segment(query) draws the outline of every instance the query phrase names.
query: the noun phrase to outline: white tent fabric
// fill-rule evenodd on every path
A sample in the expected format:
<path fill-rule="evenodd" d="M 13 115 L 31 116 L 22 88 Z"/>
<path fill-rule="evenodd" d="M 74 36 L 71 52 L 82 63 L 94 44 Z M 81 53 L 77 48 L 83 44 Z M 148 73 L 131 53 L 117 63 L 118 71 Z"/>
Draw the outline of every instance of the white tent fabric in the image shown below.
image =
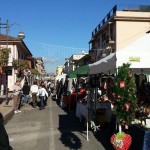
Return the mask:
<path fill-rule="evenodd" d="M 63 74 L 61 75 L 57 75 L 55 78 L 55 82 L 58 81 L 63 80 L 63 84 L 66 78 L 66 75 L 68 74 Z"/>
<path fill-rule="evenodd" d="M 88 73 L 91 74 L 105 73 L 109 73 L 113 71 L 114 73 L 116 66 L 116 55 L 117 54 L 113 53 L 108 56 L 92 64 L 89 64 L 89 69 Z"/>
<path fill-rule="evenodd" d="M 132 65 L 129 67 L 134 69 L 132 70 L 136 73 L 138 73 L 142 70 L 141 69 L 146 72 L 150 72 L 150 34 L 147 34 L 145 35 L 134 42 L 126 47 L 126 48 L 121 49 L 115 53 L 113 53 L 106 57 L 100 60 L 99 61 L 89 65 L 89 72 L 87 73 L 91 74 L 106 73 L 106 74 L 111 73 L 115 73 L 116 67 L 117 69 L 119 65 L 120 66 L 124 63 L 129 63 Z"/>
<path fill-rule="evenodd" d="M 145 35 L 134 42 L 125 48 L 121 50 L 120 50 L 116 53 L 117 61 L 117 66 L 121 66 L 124 62 L 125 63 L 129 62 L 131 64 L 131 68 L 150 68 L 150 34 L 147 34 Z"/>

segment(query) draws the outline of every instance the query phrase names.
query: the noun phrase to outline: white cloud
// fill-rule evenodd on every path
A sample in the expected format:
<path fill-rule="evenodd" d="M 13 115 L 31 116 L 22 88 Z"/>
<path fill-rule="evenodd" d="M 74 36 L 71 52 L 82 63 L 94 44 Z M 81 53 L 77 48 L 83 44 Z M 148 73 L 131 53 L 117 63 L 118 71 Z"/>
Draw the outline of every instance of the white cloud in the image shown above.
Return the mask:
<path fill-rule="evenodd" d="M 54 63 L 58 62 L 60 60 L 57 58 L 48 58 L 44 57 L 42 58 L 45 64 Z"/>

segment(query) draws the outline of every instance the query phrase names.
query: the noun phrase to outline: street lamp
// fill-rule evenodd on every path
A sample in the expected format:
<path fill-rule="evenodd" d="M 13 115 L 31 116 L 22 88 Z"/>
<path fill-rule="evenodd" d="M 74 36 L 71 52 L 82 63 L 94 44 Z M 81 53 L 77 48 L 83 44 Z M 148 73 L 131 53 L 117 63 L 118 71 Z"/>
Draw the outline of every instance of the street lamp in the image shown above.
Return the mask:
<path fill-rule="evenodd" d="M 26 37 L 25 36 L 24 32 L 22 32 L 22 29 L 20 25 L 16 23 L 10 24 L 10 26 L 7 19 L 6 23 L 1 23 L 1 18 L 0 20 L 0 30 L 1 32 L 1 28 L 6 28 L 6 49 L 8 49 L 8 39 L 9 33 L 11 26 L 15 25 L 19 26 L 20 30 L 21 30 L 18 34 L 18 39 L 22 40 Z M 7 69 L 5 73 L 6 73 L 6 104 L 10 103 L 9 102 L 8 97 L 8 82 Z"/>

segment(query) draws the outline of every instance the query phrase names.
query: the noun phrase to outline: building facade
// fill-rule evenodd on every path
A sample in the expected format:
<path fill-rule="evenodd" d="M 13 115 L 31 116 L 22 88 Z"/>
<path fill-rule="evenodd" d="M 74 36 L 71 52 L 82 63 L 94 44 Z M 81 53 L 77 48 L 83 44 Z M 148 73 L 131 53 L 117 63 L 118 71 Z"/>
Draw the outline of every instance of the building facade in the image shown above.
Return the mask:
<path fill-rule="evenodd" d="M 91 40 L 89 42 L 89 53 L 91 57 L 91 63 L 95 62 L 105 57 L 111 53 L 119 50 L 125 47 L 137 39 L 145 34 L 150 28 L 150 6 L 139 6 L 127 7 L 122 9 L 118 6 L 116 4 L 93 31 Z"/>
<path fill-rule="evenodd" d="M 42 57 L 34 57 L 35 65 L 35 70 L 36 68 L 41 75 L 45 75 L 46 73 L 43 60 Z"/>
<path fill-rule="evenodd" d="M 56 76 L 59 75 L 61 75 L 62 74 L 63 66 L 57 66 L 56 71 Z"/>
<path fill-rule="evenodd" d="M 64 64 L 62 72 L 66 74 L 68 74 L 73 71 L 78 67 L 79 67 L 78 64 L 78 60 L 85 56 L 87 54 L 84 53 L 82 54 L 75 54 L 70 57 L 71 58 L 67 58 L 64 60 L 66 60 L 65 64 Z"/>
<path fill-rule="evenodd" d="M 7 85 L 10 91 L 14 90 L 13 89 L 13 85 L 15 84 L 16 80 L 18 77 L 18 71 L 14 68 L 13 64 L 13 60 L 17 60 L 21 59 L 22 60 L 26 60 L 27 57 L 32 57 L 32 53 L 29 50 L 26 45 L 23 41 L 24 40 L 21 40 L 17 38 L 10 36 L 6 37 L 6 35 L 0 34 L 0 47 L 2 48 L 6 48 L 6 46 L 9 50 L 10 48 L 9 60 L 8 58 L 8 63 L 3 69 L 4 72 L 2 73 L 0 77 L 1 77 L 0 84 L 6 86 L 6 81 L 7 83 Z M 8 45 L 6 45 L 6 41 L 8 40 Z M 30 62 L 28 61 L 29 66 L 30 66 Z M 7 75 L 6 73 L 7 70 Z"/>

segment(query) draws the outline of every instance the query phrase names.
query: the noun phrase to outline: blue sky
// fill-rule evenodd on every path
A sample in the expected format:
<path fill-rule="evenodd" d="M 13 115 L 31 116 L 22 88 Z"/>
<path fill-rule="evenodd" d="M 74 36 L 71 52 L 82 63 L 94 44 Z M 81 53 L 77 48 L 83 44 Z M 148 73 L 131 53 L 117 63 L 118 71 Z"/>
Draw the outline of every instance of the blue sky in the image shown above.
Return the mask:
<path fill-rule="evenodd" d="M 127 1 L 119 0 L 104 0 L 106 1 L 98 0 L 0 0 L 0 13 L 1 23 L 5 23 L 8 19 L 9 24 L 16 23 L 20 24 L 21 27 L 26 36 L 27 37 L 23 40 L 33 55 L 33 57 L 43 57 L 45 62 L 45 66 L 47 73 L 54 73 L 57 66 L 62 66 L 65 62 L 65 58 L 69 57 L 73 54 L 79 54 L 83 51 L 88 52 L 89 48 L 88 42 L 89 42 L 91 38 L 91 34 L 94 29 L 112 8 L 116 4 L 121 6 L 134 5 L 150 5 L 150 0 L 125 0 Z M 15 25 L 10 28 L 10 35 L 16 36 L 20 29 Z M 0 32 L 5 34 L 5 29 Z"/>

